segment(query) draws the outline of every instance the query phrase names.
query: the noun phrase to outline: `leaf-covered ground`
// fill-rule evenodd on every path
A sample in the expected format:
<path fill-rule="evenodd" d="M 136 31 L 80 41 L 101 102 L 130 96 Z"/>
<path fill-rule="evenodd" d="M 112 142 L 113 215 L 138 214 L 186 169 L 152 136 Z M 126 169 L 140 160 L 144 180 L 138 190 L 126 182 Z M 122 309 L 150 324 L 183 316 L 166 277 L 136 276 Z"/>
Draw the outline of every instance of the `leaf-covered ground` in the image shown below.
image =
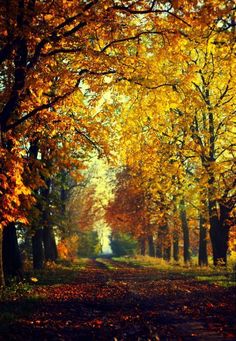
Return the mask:
<path fill-rule="evenodd" d="M 0 331 L 0 340 L 112 340 L 116 341 L 129 340 L 236 340 L 236 317 L 235 310 L 236 294 L 233 287 L 227 288 L 213 284 L 197 281 L 192 277 L 177 272 L 161 271 L 153 267 L 144 267 L 108 260 L 102 261 L 90 260 L 79 269 L 72 270 L 59 279 L 62 283 L 55 283 L 53 270 L 49 271 L 45 282 L 41 279 L 28 294 L 12 296 L 2 300 L 0 307 L 2 313 Z M 53 280 L 50 281 L 50 272 Z"/>

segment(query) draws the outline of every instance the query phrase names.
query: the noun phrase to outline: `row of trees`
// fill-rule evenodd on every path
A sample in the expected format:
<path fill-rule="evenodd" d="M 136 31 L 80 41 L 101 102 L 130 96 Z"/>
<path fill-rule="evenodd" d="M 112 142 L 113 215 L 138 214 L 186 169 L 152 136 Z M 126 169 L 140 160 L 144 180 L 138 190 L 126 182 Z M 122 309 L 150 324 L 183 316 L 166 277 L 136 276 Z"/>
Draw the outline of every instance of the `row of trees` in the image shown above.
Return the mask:
<path fill-rule="evenodd" d="M 123 167 L 117 179 L 117 189 L 115 193 L 115 199 L 111 202 L 107 212 L 107 221 L 116 229 L 129 232 L 139 240 L 142 254 L 145 254 L 145 243 L 148 242 L 150 255 L 170 259 L 171 245 L 174 259 L 178 261 L 179 239 L 183 235 L 183 254 L 185 263 L 190 261 L 190 238 L 189 225 L 196 231 L 199 241 L 199 265 L 207 265 L 207 241 L 209 232 L 212 248 L 214 265 L 226 264 L 230 230 L 235 224 L 235 145 L 234 141 L 235 91 L 235 72 L 234 53 L 235 23 L 233 17 L 228 17 L 228 28 L 210 16 L 207 20 L 209 25 L 204 27 L 201 21 L 196 24 L 194 31 L 186 27 L 179 36 L 174 38 L 168 43 L 162 38 L 153 39 L 147 43 L 138 51 L 141 63 L 136 68 L 129 80 L 130 84 L 123 83 L 123 97 L 106 106 L 108 111 L 112 105 L 119 106 L 119 114 L 117 118 L 119 132 L 117 137 L 122 142 L 117 144 Z M 119 95 L 120 85 L 112 90 Z M 235 234 L 230 241 L 235 244 Z M 161 86 L 168 81 L 168 86 Z"/>
<path fill-rule="evenodd" d="M 156 178 L 160 171 L 160 176 L 165 176 L 166 170 L 178 178 L 176 167 L 160 167 L 160 161 L 169 164 L 169 157 L 179 149 L 178 162 L 172 161 L 172 165 L 181 164 L 184 172 L 190 156 L 186 151 L 187 146 L 203 156 L 194 155 L 194 171 L 189 167 L 197 184 L 199 175 L 195 170 L 200 163 L 208 176 L 208 197 L 203 196 L 203 201 L 207 199 L 212 233 L 216 235 L 216 245 L 221 238 L 219 226 L 224 225 L 232 205 L 226 200 L 232 200 L 230 164 L 231 149 L 227 147 L 231 136 L 228 129 L 231 123 L 233 97 L 232 90 L 234 79 L 232 66 L 234 22 L 232 17 L 234 1 L 223 4 L 218 0 L 202 2 L 177 1 L 85 0 L 78 1 L 60 0 L 49 1 L 39 0 L 0 0 L 0 196 L 0 285 L 4 284 L 3 268 L 7 269 L 6 259 L 13 259 L 17 252 L 16 227 L 25 229 L 33 242 L 35 265 L 41 262 L 42 244 L 45 253 L 55 250 L 53 239 L 53 226 L 65 226 L 65 200 L 73 183 L 71 177 L 79 181 L 84 162 L 92 148 L 115 159 L 119 155 L 109 152 L 120 138 L 125 147 L 126 160 L 137 151 L 143 156 L 142 163 L 147 165 L 138 169 L 139 159 L 126 163 L 135 175 L 149 167 L 156 172 L 145 172 L 144 181 L 150 178 L 151 190 L 157 193 Z M 159 151 L 152 153 L 156 156 L 149 160 L 147 150 L 161 144 L 158 135 L 166 135 L 167 142 L 162 144 L 167 152 L 163 154 L 164 160 L 158 160 Z M 215 190 L 219 182 L 213 168 L 218 165 L 217 156 L 228 168 L 220 180 L 219 192 Z M 214 47 L 216 52 L 200 52 L 205 40 L 208 47 Z M 141 118 L 142 133 L 136 131 L 138 126 L 133 123 Z M 165 198 L 173 199 L 172 183 L 165 188 L 172 191 Z M 225 137 L 216 141 L 216 134 L 223 133 L 227 129 Z M 168 108 L 168 97 L 165 89 L 169 89 L 172 104 Z M 218 217 L 215 213 L 219 204 L 222 214 Z M 158 201 L 155 193 L 152 206 Z M 124 120 L 129 110 L 129 122 Z M 159 129 L 162 124 L 167 124 L 166 129 Z M 126 105 L 128 101 L 134 102 L 134 106 Z M 178 135 L 182 142 L 175 144 Z M 217 152 L 220 145 L 225 151 Z M 11 266 L 16 270 L 18 261 Z M 162 208 L 157 206 L 156 216 Z M 148 138 L 150 142 L 138 143 Z M 218 119 L 218 113 L 226 114 Z M 135 144 L 138 150 L 131 150 Z M 220 250 L 217 244 L 214 250 Z"/>

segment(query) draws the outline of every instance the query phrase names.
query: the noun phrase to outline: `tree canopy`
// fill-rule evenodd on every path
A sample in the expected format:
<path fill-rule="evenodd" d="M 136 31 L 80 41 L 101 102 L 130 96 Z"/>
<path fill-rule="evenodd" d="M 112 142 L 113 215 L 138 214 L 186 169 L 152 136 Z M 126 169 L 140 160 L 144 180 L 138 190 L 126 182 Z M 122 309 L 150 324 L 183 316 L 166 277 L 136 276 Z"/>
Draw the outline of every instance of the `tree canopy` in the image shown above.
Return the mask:
<path fill-rule="evenodd" d="M 1 233 L 12 224 L 16 226 L 27 225 L 33 236 L 42 229 L 52 231 L 55 226 L 61 226 L 60 221 L 65 216 L 70 187 L 81 182 L 84 175 L 87 160 L 96 152 L 98 156 L 107 158 L 111 166 L 121 170 L 117 176 L 116 188 L 104 215 L 112 227 L 119 232 L 129 232 L 136 238 L 149 238 L 149 245 L 164 233 L 168 246 L 182 230 L 186 236 L 187 223 L 192 223 L 195 228 L 204 216 L 201 228 L 210 233 L 215 265 L 221 261 L 225 264 L 229 238 L 229 229 L 234 225 L 235 189 L 235 144 L 233 140 L 235 133 L 235 30 L 235 1 L 208 0 L 204 1 L 122 0 L 56 0 L 52 1 L 34 0 L 1 0 L 0 5 L 0 143 L 0 221 Z M 96 201 L 90 188 L 81 210 L 84 219 L 92 220 L 89 208 Z M 59 222 L 52 219 L 56 216 Z"/>

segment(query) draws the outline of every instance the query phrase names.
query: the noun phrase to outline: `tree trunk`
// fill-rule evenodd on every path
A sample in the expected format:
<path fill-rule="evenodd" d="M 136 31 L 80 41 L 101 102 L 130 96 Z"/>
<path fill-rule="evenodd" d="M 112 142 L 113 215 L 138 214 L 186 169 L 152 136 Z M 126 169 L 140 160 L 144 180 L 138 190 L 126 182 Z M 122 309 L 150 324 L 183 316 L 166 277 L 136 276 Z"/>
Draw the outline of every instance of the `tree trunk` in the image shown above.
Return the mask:
<path fill-rule="evenodd" d="M 235 223 L 230 215 L 231 210 L 235 207 L 231 202 L 232 206 L 225 204 L 220 203 L 220 229 L 221 239 L 220 252 L 220 257 L 225 261 L 225 265 L 227 265 L 227 253 L 228 249 L 229 235 L 230 227 Z"/>
<path fill-rule="evenodd" d="M 47 261 L 55 261 L 57 258 L 57 251 L 54 233 L 51 225 L 50 204 L 50 195 L 52 188 L 53 182 L 52 184 L 52 179 L 47 179 L 45 180 L 46 184 L 46 188 L 42 188 L 42 197 L 45 203 L 45 206 L 43 210 L 43 219 L 42 224 L 44 225 L 43 232 L 43 243 L 44 247 L 45 259 Z"/>
<path fill-rule="evenodd" d="M 143 256 L 145 256 L 146 252 L 146 241 L 145 237 L 141 237 L 139 240 L 140 248 L 140 254 Z"/>
<path fill-rule="evenodd" d="M 189 263 L 191 259 L 190 252 L 190 244 L 189 233 L 189 229 L 186 212 L 185 201 L 183 200 L 181 200 L 180 205 L 180 216 L 182 224 L 183 237 L 184 247 L 184 263 Z"/>
<path fill-rule="evenodd" d="M 161 228 L 159 228 L 157 237 L 156 242 L 156 258 L 163 258 L 163 242 L 162 237 Z"/>
<path fill-rule="evenodd" d="M 213 264 L 216 266 L 226 266 L 227 260 L 226 254 L 227 248 L 225 245 L 226 237 L 223 232 L 222 223 L 218 217 L 217 207 L 217 203 L 215 199 L 211 200 L 209 197 L 208 208 L 209 212 L 210 230 L 210 237 L 212 246 L 213 256 Z"/>
<path fill-rule="evenodd" d="M 178 231 L 174 231 L 173 234 L 173 257 L 176 262 L 180 261 L 179 260 L 179 235 Z"/>
<path fill-rule="evenodd" d="M 158 230 L 158 235 L 156 245 L 156 257 L 158 258 L 162 258 L 167 257 L 168 259 L 169 245 L 169 230 L 167 225 L 162 225 L 164 226 L 160 226 Z"/>
<path fill-rule="evenodd" d="M 3 228 L 0 228 L 0 288 L 4 286 L 5 286 L 5 280 L 3 268 Z"/>
<path fill-rule="evenodd" d="M 61 172 L 61 188 L 60 193 L 61 209 L 61 213 L 62 217 L 64 217 L 66 213 L 66 202 L 68 198 L 68 189 L 67 191 L 64 187 L 64 183 L 65 184 L 67 180 L 66 179 L 66 172 L 67 171 L 63 170 Z"/>
<path fill-rule="evenodd" d="M 35 234 L 32 238 L 32 242 L 33 260 L 33 265 L 34 269 L 42 269 L 43 267 L 44 257 L 43 238 L 43 231 L 42 229 L 38 229 L 35 233 Z"/>
<path fill-rule="evenodd" d="M 148 239 L 149 255 L 149 256 L 154 257 L 155 257 L 155 251 L 153 237 L 154 236 L 150 235 L 149 234 Z"/>
<path fill-rule="evenodd" d="M 218 217 L 216 206 L 216 201 L 209 201 L 210 226 L 210 236 L 212 245 L 213 253 L 213 262 L 215 266 L 227 266 L 227 255 L 229 235 L 230 223 L 231 220 L 230 215 L 231 207 L 221 203 L 219 212 L 220 220 Z"/>
<path fill-rule="evenodd" d="M 205 165 L 208 175 L 208 206 L 210 225 L 210 236 L 212 245 L 213 253 L 213 261 L 215 266 L 227 266 L 227 253 L 228 245 L 229 227 L 227 222 L 230 210 L 229 208 L 225 206 L 221 202 L 219 213 L 218 210 L 216 196 L 216 182 L 214 172 L 214 167 L 212 167 L 215 163 L 216 159 L 215 154 L 215 139 L 216 141 L 214 122 L 214 115 L 210 104 L 209 95 L 209 89 L 207 89 L 206 95 L 207 103 L 209 107 L 208 121 L 209 125 L 209 156 L 208 161 Z"/>
<path fill-rule="evenodd" d="M 17 279 L 22 279 L 22 261 L 20 252 L 17 238 L 15 225 L 14 223 L 10 223 L 7 227 L 4 228 L 3 233 L 3 266 L 5 277 L 16 276 L 19 278 Z"/>
<path fill-rule="evenodd" d="M 204 225 L 206 221 L 203 216 L 204 215 L 200 214 L 199 227 L 199 247 L 198 262 L 199 266 L 204 266 L 208 265 L 207 246 L 207 230 L 205 226 Z"/>
<path fill-rule="evenodd" d="M 45 254 L 45 260 L 48 261 L 56 261 L 57 257 L 58 257 L 57 250 L 54 233 L 52 227 L 44 227 L 43 232 L 43 242 Z"/>
<path fill-rule="evenodd" d="M 171 257 L 171 246 L 170 245 L 164 248 L 163 259 L 167 261 L 170 261 Z"/>
<path fill-rule="evenodd" d="M 170 235 L 169 228 L 168 224 L 167 224 L 163 226 L 163 243 L 164 247 L 163 254 L 163 259 L 167 261 L 170 261 L 171 257 L 171 240 Z"/>
<path fill-rule="evenodd" d="M 160 239 L 157 238 L 156 247 L 156 258 L 163 258 L 163 251 L 162 244 L 160 240 Z"/>

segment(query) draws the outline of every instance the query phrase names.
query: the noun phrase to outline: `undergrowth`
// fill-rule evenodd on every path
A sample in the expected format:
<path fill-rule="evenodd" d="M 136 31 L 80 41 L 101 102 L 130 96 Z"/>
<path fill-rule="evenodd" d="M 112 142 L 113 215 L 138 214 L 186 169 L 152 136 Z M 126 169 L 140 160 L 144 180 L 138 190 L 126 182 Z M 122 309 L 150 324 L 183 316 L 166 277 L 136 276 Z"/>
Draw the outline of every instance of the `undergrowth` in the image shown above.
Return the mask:
<path fill-rule="evenodd" d="M 136 256 L 134 257 L 125 257 L 113 258 L 114 261 L 127 264 L 127 266 L 133 266 L 139 268 L 153 268 L 153 269 L 174 274 L 182 275 L 188 278 L 192 278 L 198 281 L 204 281 L 209 283 L 213 283 L 222 286 L 227 287 L 236 285 L 236 280 L 235 267 L 231 261 L 227 267 L 219 267 L 209 266 L 199 267 L 197 264 L 197 260 L 193 259 L 191 263 L 185 264 L 182 262 L 176 262 L 172 261 L 168 262 L 162 259 L 158 259 L 153 257 L 145 256 Z"/>

